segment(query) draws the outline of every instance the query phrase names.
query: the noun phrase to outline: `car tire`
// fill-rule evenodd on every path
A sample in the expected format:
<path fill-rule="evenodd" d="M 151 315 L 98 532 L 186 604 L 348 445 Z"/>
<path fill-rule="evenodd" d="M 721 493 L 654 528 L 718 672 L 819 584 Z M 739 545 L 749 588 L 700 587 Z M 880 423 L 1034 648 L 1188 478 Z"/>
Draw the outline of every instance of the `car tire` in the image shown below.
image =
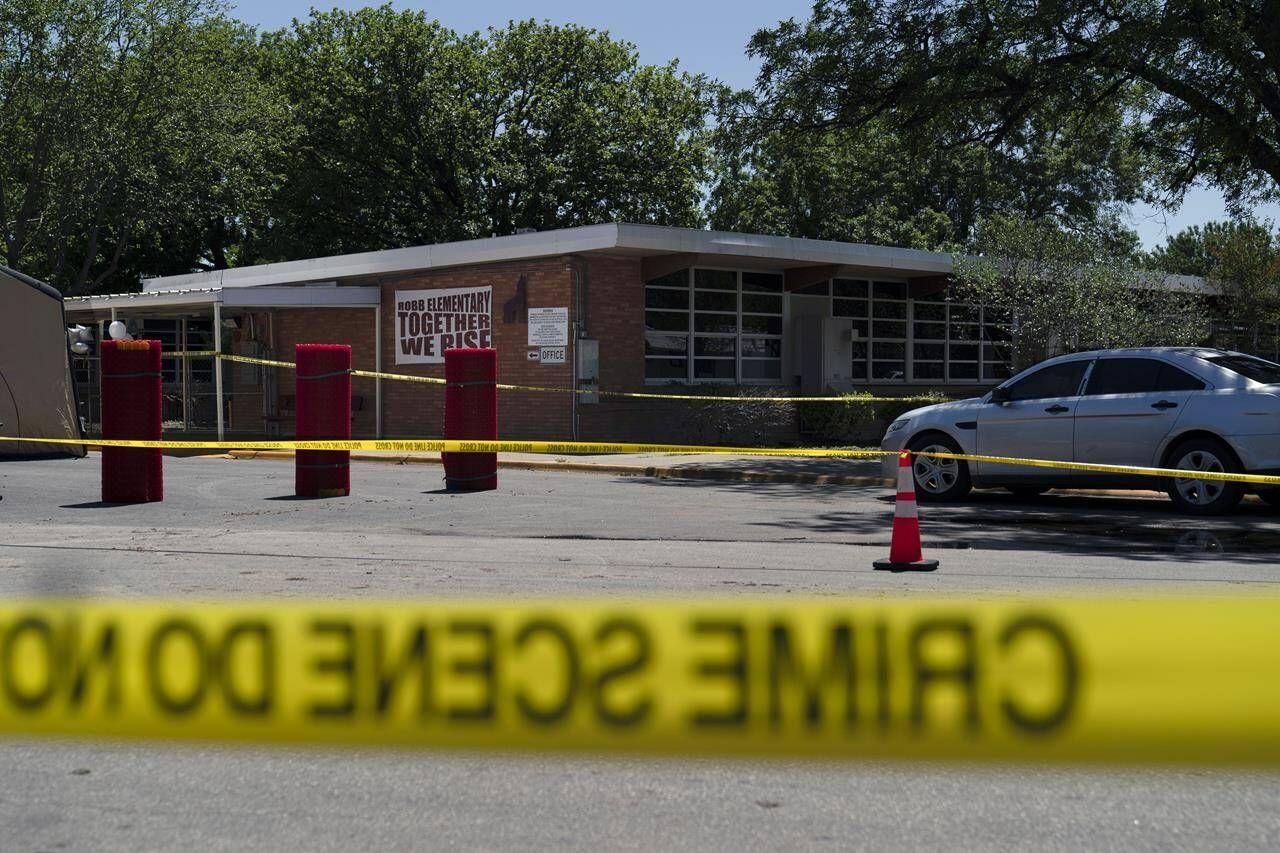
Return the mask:
<path fill-rule="evenodd" d="M 921 502 L 953 502 L 963 500 L 973 488 L 967 463 L 961 460 L 932 459 L 926 456 L 912 455 L 912 473 L 917 499 Z M 912 439 L 906 448 L 914 453 L 929 451 L 961 453 L 962 449 L 949 437 L 940 433 L 926 433 Z"/>
<path fill-rule="evenodd" d="M 1004 488 L 1013 496 L 1021 500 L 1031 500 L 1041 496 L 1053 487 L 1049 486 L 1017 485 L 1019 486 L 1005 486 Z"/>
<path fill-rule="evenodd" d="M 1189 515 L 1216 515 L 1228 512 L 1235 508 L 1243 497 L 1244 489 L 1241 483 L 1187 479 L 1170 480 L 1166 490 L 1178 510 Z M 1233 452 L 1222 442 L 1211 439 L 1192 439 L 1176 446 L 1169 455 L 1166 467 L 1173 468 L 1238 473 L 1242 469 Z"/>

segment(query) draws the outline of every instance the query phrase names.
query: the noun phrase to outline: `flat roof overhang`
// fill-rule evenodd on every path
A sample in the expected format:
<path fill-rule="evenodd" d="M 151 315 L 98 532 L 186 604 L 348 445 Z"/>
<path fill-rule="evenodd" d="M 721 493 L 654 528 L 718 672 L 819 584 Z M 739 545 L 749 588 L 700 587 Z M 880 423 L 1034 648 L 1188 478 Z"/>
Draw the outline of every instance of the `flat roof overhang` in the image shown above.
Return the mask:
<path fill-rule="evenodd" d="M 262 265 L 144 280 L 145 293 L 180 288 L 216 287 L 225 290 L 280 285 L 312 284 L 444 268 L 547 258 L 577 254 L 596 254 L 635 257 L 650 260 L 674 256 L 699 265 L 766 269 L 778 271 L 816 267 L 837 267 L 842 275 L 904 279 L 945 275 L 952 271 L 952 258 L 949 254 L 881 246 L 624 223 L 609 223 L 582 227 Z"/>
<path fill-rule="evenodd" d="M 257 287 L 249 289 L 229 289 L 217 287 L 190 288 L 66 298 L 63 302 L 68 319 L 109 319 L 113 311 L 130 317 L 165 316 L 212 311 L 215 304 L 222 310 L 321 307 L 354 308 L 378 308 L 381 303 L 381 288 L 374 286 L 339 286 L 330 283 L 304 287 Z"/>

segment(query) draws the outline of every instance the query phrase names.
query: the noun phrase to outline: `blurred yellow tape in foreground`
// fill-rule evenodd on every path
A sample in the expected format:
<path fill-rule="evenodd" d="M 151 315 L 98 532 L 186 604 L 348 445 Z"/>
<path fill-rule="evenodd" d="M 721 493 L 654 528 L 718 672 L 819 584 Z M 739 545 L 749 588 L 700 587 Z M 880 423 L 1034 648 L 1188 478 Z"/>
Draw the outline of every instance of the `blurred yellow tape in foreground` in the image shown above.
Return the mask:
<path fill-rule="evenodd" d="M 714 754 L 1280 765 L 1280 600 L 833 601 L 829 602 L 718 601 L 524 601 L 255 603 L 11 602 L 0 605 L 0 732 L 418 746 Z"/>

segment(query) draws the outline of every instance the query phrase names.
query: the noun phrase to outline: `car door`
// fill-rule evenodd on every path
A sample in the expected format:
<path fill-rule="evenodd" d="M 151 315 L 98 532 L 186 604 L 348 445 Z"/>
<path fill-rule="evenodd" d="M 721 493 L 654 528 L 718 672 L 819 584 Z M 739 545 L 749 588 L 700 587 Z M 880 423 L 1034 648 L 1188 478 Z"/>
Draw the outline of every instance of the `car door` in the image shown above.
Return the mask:
<path fill-rule="evenodd" d="M 1048 365 L 1015 380 L 1007 386 L 1010 399 L 1005 403 L 987 403 L 978 412 L 976 445 L 980 454 L 987 455 L 1068 461 L 1074 458 L 1074 416 L 1082 384 L 1091 361 L 1088 357 Z M 986 482 L 1003 483 L 1037 482 L 1065 484 L 1072 480 L 1072 471 L 1033 466 L 981 462 L 976 468 L 979 479 Z"/>
<path fill-rule="evenodd" d="M 1077 408 L 1075 422 L 1075 456 L 1077 461 L 1118 465 L 1149 466 L 1154 464 L 1157 450 L 1173 428 L 1191 396 L 1206 387 L 1204 382 L 1172 364 L 1155 358 L 1115 357 L 1100 359 L 1095 363 Z M 1127 483 L 1135 478 L 1105 473 L 1079 472 L 1080 484 Z"/>

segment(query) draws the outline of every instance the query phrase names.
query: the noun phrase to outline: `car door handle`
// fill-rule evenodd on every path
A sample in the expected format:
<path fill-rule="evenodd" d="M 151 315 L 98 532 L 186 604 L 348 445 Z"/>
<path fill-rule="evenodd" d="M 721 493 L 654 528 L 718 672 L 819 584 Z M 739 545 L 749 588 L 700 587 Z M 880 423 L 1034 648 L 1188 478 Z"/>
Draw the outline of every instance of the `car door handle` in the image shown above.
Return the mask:
<path fill-rule="evenodd" d="M 1166 400 L 1162 400 L 1155 403 L 1151 404 L 1152 409 L 1165 410 L 1177 407 L 1178 403 Z"/>
<path fill-rule="evenodd" d="M 1058 414 L 1068 412 L 1070 408 L 1059 404 L 1054 405 L 1046 408 L 1045 411 L 1051 414 Z"/>

